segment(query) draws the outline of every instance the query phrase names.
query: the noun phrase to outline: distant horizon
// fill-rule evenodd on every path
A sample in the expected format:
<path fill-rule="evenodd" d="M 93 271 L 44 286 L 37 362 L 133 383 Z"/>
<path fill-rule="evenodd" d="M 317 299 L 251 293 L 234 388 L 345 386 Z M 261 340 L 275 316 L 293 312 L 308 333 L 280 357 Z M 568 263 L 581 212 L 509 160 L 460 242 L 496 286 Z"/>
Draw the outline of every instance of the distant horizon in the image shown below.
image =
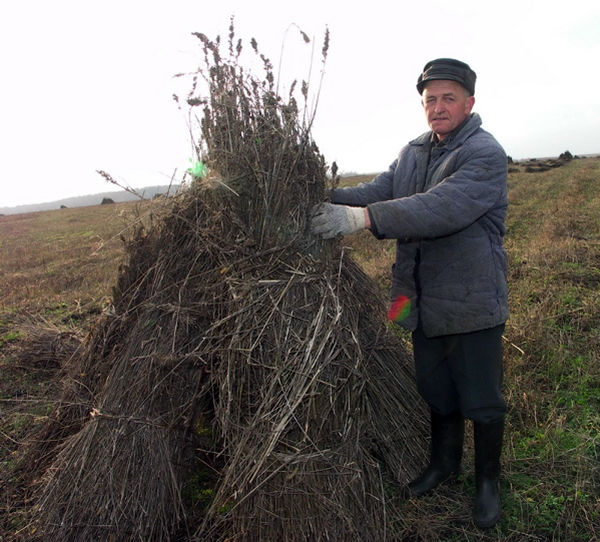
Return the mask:
<path fill-rule="evenodd" d="M 119 195 L 119 201 L 114 201 L 117 203 L 132 201 L 139 198 L 124 188 L 114 190 L 108 190 L 99 192 L 83 194 L 79 194 L 68 196 L 54 200 L 24 203 L 10 206 L 4 206 L 0 207 L 0 215 L 18 214 L 23 213 L 57 209 L 61 207 L 47 207 L 54 206 L 66 205 L 67 202 L 75 200 L 96 199 L 113 195 Z M 516 158 L 509 156 L 515 163 L 533 161 L 557 159 L 563 152 L 570 152 L 574 159 L 579 159 L 596 158 L 600 157 L 600 152 L 594 153 L 577 154 L 566 149 L 557 155 L 521 158 Z M 185 184 L 183 181 L 178 183 L 166 184 L 159 185 L 155 184 L 146 186 L 134 187 L 128 187 L 135 191 L 148 191 L 154 189 L 178 188 Z M 340 177 L 366 176 L 371 175 L 376 176 L 381 172 L 366 172 L 346 171 L 339 173 Z M 75 207 L 96 205 L 102 202 L 95 203 L 91 202 L 80 205 L 74 205 Z M 153 195 L 145 199 L 150 199 L 155 196 Z M 25 209 L 37 208 L 32 210 Z"/>
<path fill-rule="evenodd" d="M 11 206 L 0 207 L 0 215 L 7 215 L 59 209 L 61 205 L 68 207 L 84 207 L 103 204 L 101 198 L 115 198 L 114 203 L 123 203 L 141 199 L 133 193 L 125 189 L 121 188 L 116 190 L 71 196 L 55 200 L 22 204 Z M 148 192 L 148 196 L 143 199 L 151 199 L 158 194 L 164 194 L 169 187 L 174 194 L 181 186 L 181 183 L 168 185 L 156 185 L 132 188 L 132 190 L 142 192 Z"/>

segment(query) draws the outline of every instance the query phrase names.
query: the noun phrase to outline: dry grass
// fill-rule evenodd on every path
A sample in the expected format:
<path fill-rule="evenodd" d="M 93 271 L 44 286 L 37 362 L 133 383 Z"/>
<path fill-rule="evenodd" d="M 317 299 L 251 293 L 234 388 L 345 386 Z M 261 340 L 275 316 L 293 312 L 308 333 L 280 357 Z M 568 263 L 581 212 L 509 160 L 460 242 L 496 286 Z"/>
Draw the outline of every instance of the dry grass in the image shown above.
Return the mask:
<path fill-rule="evenodd" d="M 449 485 L 424 500 L 401 502 L 391 489 L 387 497 L 401 510 L 402 523 L 395 525 L 406 540 L 572 540 L 585 542 L 600 537 L 598 478 L 600 421 L 598 359 L 600 348 L 598 331 L 600 236 L 598 224 L 600 160 L 578 160 L 547 173 L 511 174 L 507 245 L 511 266 L 510 286 L 512 312 L 506 334 L 506 392 L 510 405 L 506 445 L 503 455 L 504 473 L 502 489 L 504 515 L 497 529 L 486 535 L 476 532 L 470 521 L 470 500 L 473 489 L 471 438 L 467 438 L 465 473 L 457 484 Z M 15 336 L 2 344 L 2 398 L 0 402 L 2 473 L 10 473 L 18 458 L 18 443 L 48 415 L 57 393 L 54 373 L 23 365 L 19 352 L 30 347 L 35 336 L 14 321 L 18 306 L 3 315 L 2 337 Z M 0 533 L 9 541 L 26 523 L 28 509 L 19 498 L 18 485 L 12 485 L 3 496 L 3 521 Z M 389 256 L 387 247 L 368 237 L 345 240 L 359 260 L 375 262 L 374 269 Z M 71 210 L 79 218 L 70 223 L 103 224 L 104 207 Z M 211 498 L 209 488 L 201 478 L 196 478 L 189 492 L 198 504 Z M 47 240 L 56 237 L 57 230 L 70 227 L 57 219 L 62 215 L 50 213 L 53 220 L 46 223 Z M 45 319 L 57 317 L 43 306 L 44 291 L 24 304 L 28 307 L 36 306 Z M 88 272 L 101 277 L 104 267 L 110 267 L 113 256 L 105 253 L 105 259 L 97 259 Z M 569 235 L 563 224 L 573 223 L 575 213 L 584 221 Z M 100 298 L 111 293 L 112 280 L 99 283 Z M 60 267 L 63 253 L 50 253 L 48 263 Z M 32 322 L 51 336 L 52 325 L 40 320 Z M 86 242 L 86 237 L 74 236 L 73 249 Z M 81 293 L 65 291 L 65 299 L 78 299 Z M 18 227 L 19 217 L 3 217 L 4 222 L 14 220 L 13 231 Z M 85 323 L 74 319 L 75 329 L 85 331 Z M 2 250 L 2 261 L 12 255 Z M 132 204 L 123 204 L 122 209 L 133 208 Z M 115 233 L 122 227 L 112 223 Z M 576 213 L 571 202 L 577 202 Z"/>
<path fill-rule="evenodd" d="M 13 310 L 40 312 L 41 308 L 62 308 L 75 313 L 84 311 L 99 303 L 102 297 L 107 295 L 107 284 L 113 284 L 125 255 L 121 235 L 130 232 L 145 215 L 148 221 L 152 202 L 135 204 L 117 204 L 4 216 L 0 217 L 0 237 L 2 241 L 3 258 L 0 264 L 0 310 L 7 311 Z"/>

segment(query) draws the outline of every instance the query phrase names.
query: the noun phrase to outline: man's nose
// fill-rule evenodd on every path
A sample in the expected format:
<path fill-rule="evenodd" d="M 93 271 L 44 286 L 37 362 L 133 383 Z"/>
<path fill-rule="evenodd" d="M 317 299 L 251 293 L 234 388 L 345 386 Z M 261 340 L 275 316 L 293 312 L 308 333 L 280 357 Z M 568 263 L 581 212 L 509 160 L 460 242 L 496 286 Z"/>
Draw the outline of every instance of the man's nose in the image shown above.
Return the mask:
<path fill-rule="evenodd" d="M 444 103 L 442 99 L 437 99 L 434 105 L 434 112 L 440 112 L 444 110 Z"/>

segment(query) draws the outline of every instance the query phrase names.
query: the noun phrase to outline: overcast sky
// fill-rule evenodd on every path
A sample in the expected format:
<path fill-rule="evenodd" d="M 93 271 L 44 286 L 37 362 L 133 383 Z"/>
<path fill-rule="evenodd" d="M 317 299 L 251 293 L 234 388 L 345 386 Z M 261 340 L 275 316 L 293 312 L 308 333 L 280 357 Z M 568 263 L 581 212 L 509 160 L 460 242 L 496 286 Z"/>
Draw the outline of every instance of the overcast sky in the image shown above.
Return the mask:
<path fill-rule="evenodd" d="M 2 73 L 0 88 L 0 207 L 49 201 L 114 189 L 95 172 L 103 168 L 119 181 L 134 187 L 168 183 L 176 170 L 176 180 L 180 179 L 192 154 L 185 119 L 170 96 L 187 88 L 174 74 L 194 71 L 201 61 L 200 47 L 192 32 L 226 36 L 231 14 L 235 16 L 236 34 L 247 43 L 253 36 L 277 67 L 285 35 L 282 64 L 299 79 L 307 76 L 311 49 L 301 46 L 293 22 L 315 39 L 318 53 L 326 27 L 330 29 L 331 40 L 313 136 L 329 164 L 335 160 L 342 172 L 376 173 L 387 168 L 403 145 L 427 129 L 415 84 L 423 65 L 432 58 L 455 57 L 467 62 L 478 74 L 475 110 L 482 116 L 484 128 L 493 133 L 513 159 L 556 156 L 567 149 L 574 154 L 600 153 L 600 3 L 587 0 L 486 2 L 481 0 L 411 2 L 382 0 L 331 2 L 326 0 L 278 1 L 108 0 L 93 2 L 82 0 L 26 0 L 4 3 L 0 11 L 0 53 Z M 313 75 L 317 75 L 320 59 L 317 52 Z"/>

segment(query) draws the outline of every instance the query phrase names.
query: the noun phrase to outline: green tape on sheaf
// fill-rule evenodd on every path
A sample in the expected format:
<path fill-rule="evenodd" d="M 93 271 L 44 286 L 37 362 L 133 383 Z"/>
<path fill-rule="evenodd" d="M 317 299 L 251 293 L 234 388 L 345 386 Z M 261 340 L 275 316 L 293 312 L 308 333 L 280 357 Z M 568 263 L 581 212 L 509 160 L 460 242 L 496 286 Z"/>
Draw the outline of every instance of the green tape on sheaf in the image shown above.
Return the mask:
<path fill-rule="evenodd" d="M 203 178 L 208 174 L 208 169 L 206 165 L 202 162 L 197 160 L 193 163 L 192 163 L 192 159 L 190 159 L 191 167 L 187 169 L 187 172 L 191 174 L 194 178 Z"/>

